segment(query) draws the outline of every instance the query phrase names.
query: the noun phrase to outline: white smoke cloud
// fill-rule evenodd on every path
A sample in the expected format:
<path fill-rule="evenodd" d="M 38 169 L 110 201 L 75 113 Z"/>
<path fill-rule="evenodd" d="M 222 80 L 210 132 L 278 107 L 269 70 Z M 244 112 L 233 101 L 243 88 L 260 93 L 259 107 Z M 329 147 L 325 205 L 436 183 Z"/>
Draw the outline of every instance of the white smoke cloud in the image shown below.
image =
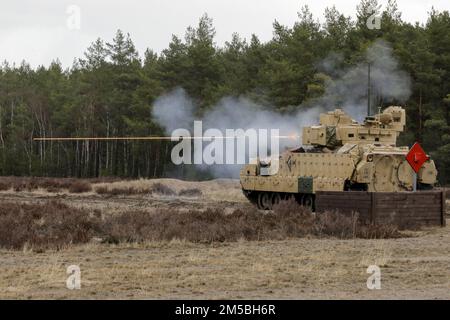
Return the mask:
<path fill-rule="evenodd" d="M 157 119 L 159 124 L 165 128 L 167 134 L 169 134 L 176 129 L 180 128 L 191 129 L 193 125 L 195 108 L 195 106 L 192 100 L 182 88 L 177 88 L 170 93 L 160 97 L 155 101 L 152 112 L 153 116 Z"/>
<path fill-rule="evenodd" d="M 341 69 L 337 67 L 341 64 L 343 57 L 337 54 L 332 54 L 321 63 L 320 67 L 325 73 L 333 76 L 333 80 L 328 83 L 324 94 L 321 98 L 314 102 L 315 106 L 320 106 L 326 110 L 332 109 L 335 107 L 341 107 L 354 118 L 359 121 L 363 120 L 367 113 L 368 71 L 368 62 L 370 62 L 371 68 L 371 96 L 372 114 L 378 111 L 375 107 L 376 96 L 386 102 L 399 103 L 406 101 L 411 96 L 411 78 L 406 72 L 400 69 L 398 62 L 395 58 L 391 46 L 386 42 L 382 40 L 378 40 L 367 49 L 364 61 L 347 69 Z"/>

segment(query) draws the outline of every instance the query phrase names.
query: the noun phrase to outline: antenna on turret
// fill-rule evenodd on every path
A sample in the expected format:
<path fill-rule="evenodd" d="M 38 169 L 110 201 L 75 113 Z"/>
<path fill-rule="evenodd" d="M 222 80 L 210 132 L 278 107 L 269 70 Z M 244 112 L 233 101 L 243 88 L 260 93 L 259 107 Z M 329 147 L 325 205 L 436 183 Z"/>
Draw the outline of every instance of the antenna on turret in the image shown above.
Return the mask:
<path fill-rule="evenodd" d="M 368 83 L 367 100 L 367 116 L 370 116 L 371 114 L 371 65 L 369 61 L 368 66 Z"/>

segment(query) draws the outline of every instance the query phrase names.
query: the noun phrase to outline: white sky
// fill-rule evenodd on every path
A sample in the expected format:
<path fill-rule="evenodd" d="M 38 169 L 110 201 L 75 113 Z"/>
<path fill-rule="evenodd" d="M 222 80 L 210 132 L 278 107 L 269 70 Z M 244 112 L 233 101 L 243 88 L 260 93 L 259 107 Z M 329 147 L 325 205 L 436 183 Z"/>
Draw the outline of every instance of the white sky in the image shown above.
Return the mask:
<path fill-rule="evenodd" d="M 24 59 L 34 66 L 41 64 L 47 65 L 58 57 L 64 66 L 70 66 L 76 57 L 81 57 L 89 44 L 99 37 L 107 41 L 111 40 L 118 28 L 130 34 L 141 55 L 148 46 L 158 52 L 167 47 L 173 33 L 183 37 L 186 27 L 197 24 L 199 17 L 206 12 L 213 19 L 217 34 L 216 41 L 219 45 L 230 39 L 233 32 L 237 32 L 242 36 L 248 39 L 253 32 L 264 42 L 272 38 L 272 21 L 277 20 L 283 24 L 291 26 L 297 19 L 297 13 L 303 5 L 307 4 L 316 18 L 322 19 L 325 8 L 335 5 L 339 11 L 355 17 L 358 0 L 203 0 L 38 0 L 19 0 L 9 1 L 3 0 L 0 12 L 0 60 L 19 63 Z M 450 0 L 396 0 L 404 21 L 425 23 L 429 12 L 433 6 L 438 10 L 450 10 Z M 68 14 L 67 10 L 70 5 L 77 5 L 81 10 L 81 22 L 79 30 L 72 30 L 67 27 Z M 378 0 L 384 7 L 388 0 Z"/>

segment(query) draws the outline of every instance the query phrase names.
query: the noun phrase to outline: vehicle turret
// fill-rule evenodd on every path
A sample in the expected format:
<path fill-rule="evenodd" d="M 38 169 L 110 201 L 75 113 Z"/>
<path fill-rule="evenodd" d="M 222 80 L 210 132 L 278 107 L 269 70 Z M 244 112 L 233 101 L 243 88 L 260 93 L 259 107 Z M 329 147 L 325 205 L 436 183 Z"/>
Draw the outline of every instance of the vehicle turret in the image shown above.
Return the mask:
<path fill-rule="evenodd" d="M 319 125 L 311 126 L 303 128 L 303 132 L 302 139 L 303 145 L 309 145 L 334 149 L 342 146 L 348 143 L 357 144 L 375 144 L 395 146 L 398 135 L 404 130 L 406 116 L 403 108 L 395 106 L 386 109 L 381 113 L 374 116 L 366 117 L 361 125 L 340 109 L 321 114 Z"/>

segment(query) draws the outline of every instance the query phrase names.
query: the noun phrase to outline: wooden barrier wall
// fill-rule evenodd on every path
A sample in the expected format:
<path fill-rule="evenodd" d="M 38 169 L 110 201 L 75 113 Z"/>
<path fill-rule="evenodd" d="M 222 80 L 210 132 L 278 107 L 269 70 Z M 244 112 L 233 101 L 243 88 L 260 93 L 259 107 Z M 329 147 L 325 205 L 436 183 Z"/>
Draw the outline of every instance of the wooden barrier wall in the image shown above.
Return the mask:
<path fill-rule="evenodd" d="M 353 191 L 347 192 L 317 192 L 316 197 L 316 212 L 331 211 L 337 210 L 344 213 L 358 212 L 361 220 L 365 222 L 378 223 L 391 223 L 402 227 L 415 226 L 445 226 L 445 220 L 446 210 L 445 206 L 446 194 L 442 191 L 399 192 L 395 193 L 391 192 L 378 192 L 376 193 Z"/>

